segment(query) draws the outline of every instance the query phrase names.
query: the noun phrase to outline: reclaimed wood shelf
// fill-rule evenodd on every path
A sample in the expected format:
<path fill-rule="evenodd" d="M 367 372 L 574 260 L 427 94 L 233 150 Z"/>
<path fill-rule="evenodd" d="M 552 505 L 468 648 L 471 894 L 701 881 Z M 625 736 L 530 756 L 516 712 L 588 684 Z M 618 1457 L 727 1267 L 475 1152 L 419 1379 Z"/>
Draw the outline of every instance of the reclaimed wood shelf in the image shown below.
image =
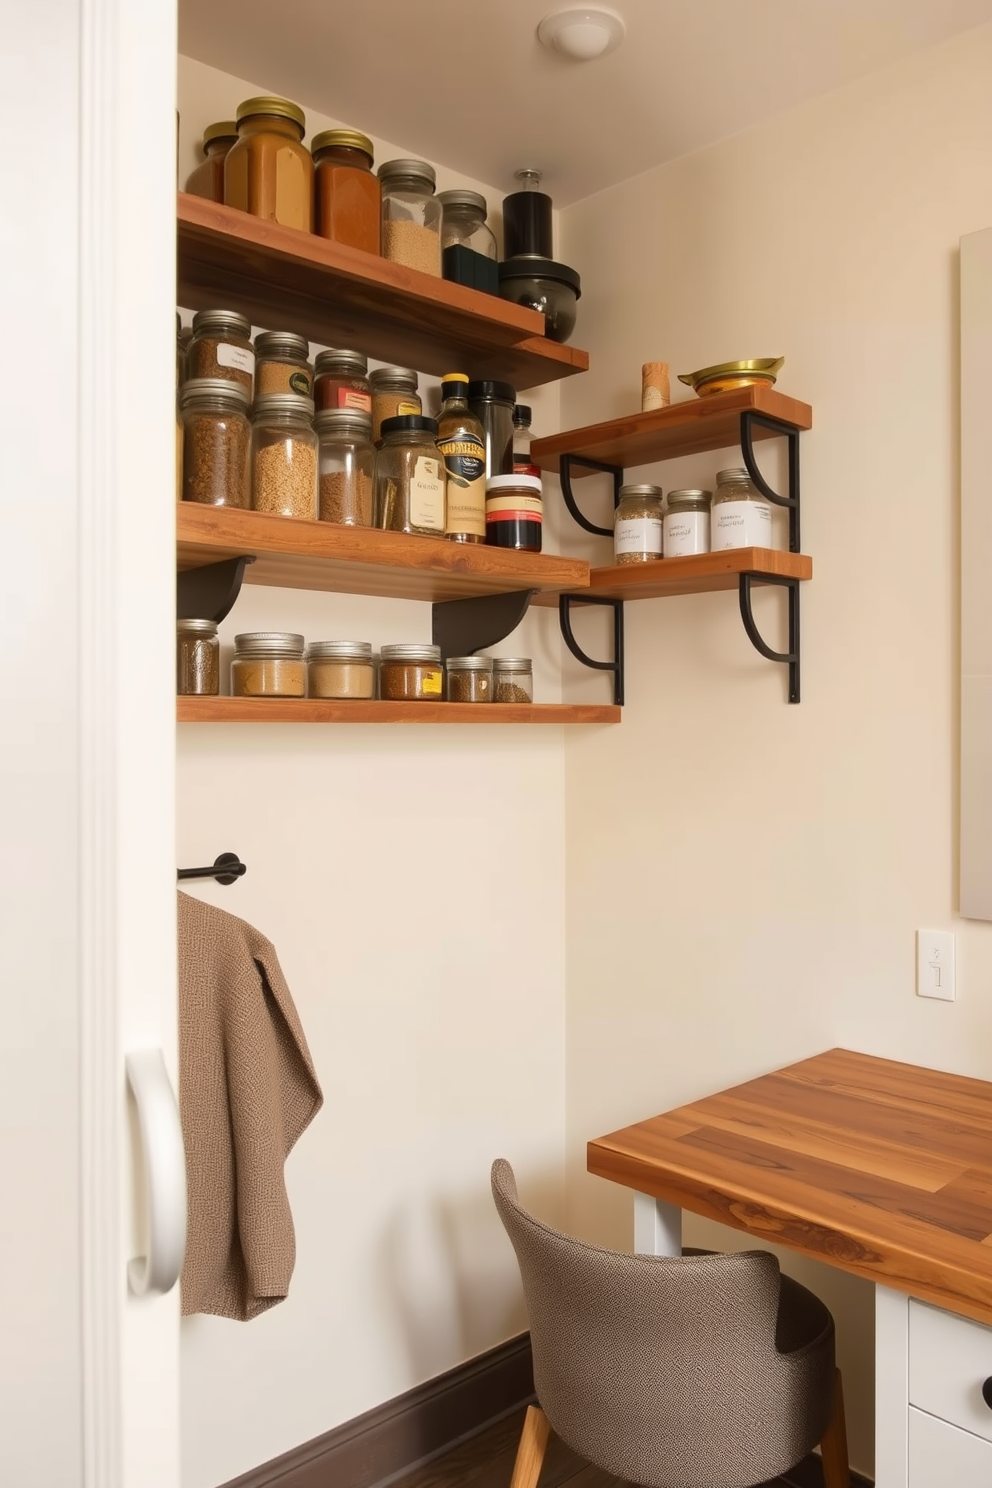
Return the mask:
<path fill-rule="evenodd" d="M 256 560 L 245 569 L 245 583 L 435 602 L 531 589 L 553 594 L 589 587 L 589 564 L 583 560 L 547 554 L 533 554 L 364 528 L 353 528 L 234 509 L 180 502 L 177 507 L 177 560 L 180 571 L 250 554 Z"/>
<path fill-rule="evenodd" d="M 806 555 L 753 547 L 682 557 L 664 558 L 651 562 L 612 566 L 591 569 L 589 587 L 579 593 L 606 599 L 629 600 L 646 599 L 738 589 L 739 576 L 743 573 L 755 574 L 754 584 L 761 585 L 761 574 L 806 581 L 812 579 L 812 558 Z M 555 596 L 537 596 L 533 604 L 557 605 Z"/>
<path fill-rule="evenodd" d="M 537 312 L 358 250 L 183 193 L 178 194 L 178 304 L 194 310 L 222 306 L 245 313 L 256 326 L 295 331 L 324 346 L 357 346 L 372 358 L 439 375 L 455 367 L 471 376 L 506 380 L 522 391 L 588 370 L 588 353 L 545 338 L 543 317 Z"/>
<path fill-rule="evenodd" d="M 621 708 L 610 705 L 497 704 L 373 701 L 332 701 L 316 699 L 254 698 L 182 696 L 177 698 L 177 719 L 178 723 L 347 724 L 460 724 L 485 725 L 532 724 L 615 724 L 621 721 Z"/>

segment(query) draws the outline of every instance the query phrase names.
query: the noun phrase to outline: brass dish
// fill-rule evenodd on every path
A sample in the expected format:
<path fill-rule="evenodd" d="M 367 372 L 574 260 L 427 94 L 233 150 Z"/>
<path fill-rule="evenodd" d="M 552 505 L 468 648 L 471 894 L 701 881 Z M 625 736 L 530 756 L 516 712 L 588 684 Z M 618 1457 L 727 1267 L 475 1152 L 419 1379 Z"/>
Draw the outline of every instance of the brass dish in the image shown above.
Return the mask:
<path fill-rule="evenodd" d="M 679 374 L 679 381 L 690 387 L 700 396 L 704 396 L 757 384 L 773 385 L 785 359 L 779 358 L 742 360 L 711 366 L 689 374 Z"/>

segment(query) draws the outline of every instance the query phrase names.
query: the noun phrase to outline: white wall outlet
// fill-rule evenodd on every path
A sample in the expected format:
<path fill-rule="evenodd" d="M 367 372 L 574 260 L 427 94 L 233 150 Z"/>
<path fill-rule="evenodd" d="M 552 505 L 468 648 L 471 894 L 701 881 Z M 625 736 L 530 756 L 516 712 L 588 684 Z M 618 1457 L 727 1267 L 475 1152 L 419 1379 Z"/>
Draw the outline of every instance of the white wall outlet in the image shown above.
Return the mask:
<path fill-rule="evenodd" d="M 917 996 L 950 1001 L 955 1001 L 955 937 L 953 933 L 919 929 L 917 933 Z"/>

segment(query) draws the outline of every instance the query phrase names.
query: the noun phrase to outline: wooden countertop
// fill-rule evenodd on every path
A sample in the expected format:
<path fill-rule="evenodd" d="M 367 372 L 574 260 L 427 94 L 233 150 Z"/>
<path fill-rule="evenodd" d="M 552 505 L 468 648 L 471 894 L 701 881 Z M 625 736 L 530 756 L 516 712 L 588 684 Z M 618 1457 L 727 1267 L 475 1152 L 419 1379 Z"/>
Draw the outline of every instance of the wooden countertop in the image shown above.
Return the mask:
<path fill-rule="evenodd" d="M 754 1235 L 992 1325 L 992 1087 L 990 1083 L 841 1050 L 833 1050 L 590 1142 L 588 1171 Z"/>

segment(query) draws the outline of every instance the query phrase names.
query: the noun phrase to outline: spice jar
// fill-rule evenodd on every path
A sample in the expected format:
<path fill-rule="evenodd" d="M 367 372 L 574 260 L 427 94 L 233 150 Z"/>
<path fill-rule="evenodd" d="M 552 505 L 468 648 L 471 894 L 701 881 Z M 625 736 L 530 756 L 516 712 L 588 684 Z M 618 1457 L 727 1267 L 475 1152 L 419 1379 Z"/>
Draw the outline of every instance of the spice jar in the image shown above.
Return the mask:
<path fill-rule="evenodd" d="M 410 701 L 414 700 L 441 701 L 443 686 L 440 646 L 415 643 L 384 645 L 381 650 L 379 674 L 380 698 L 387 700 Z"/>
<path fill-rule="evenodd" d="M 708 553 L 710 549 L 710 508 L 712 493 L 701 489 L 684 489 L 669 492 L 663 523 L 663 545 L 665 558 Z"/>
<path fill-rule="evenodd" d="M 486 473 L 489 477 L 513 473 L 513 412 L 516 397 L 514 388 L 506 383 L 484 380 L 469 382 L 467 392 L 467 399 L 471 410 L 482 422 L 486 444 Z"/>
<path fill-rule="evenodd" d="M 271 331 L 257 334 L 254 343 L 256 391 L 259 396 L 274 393 L 293 393 L 308 397 L 313 395 L 313 374 L 309 361 L 309 345 L 305 337 L 289 332 Z"/>
<path fill-rule="evenodd" d="M 226 204 L 261 218 L 306 232 L 312 232 L 313 214 L 313 163 L 310 153 L 302 144 L 305 131 L 305 115 L 297 105 L 279 97 L 254 97 L 240 104 L 236 111 L 238 138 L 227 154 L 224 170 L 224 200 Z"/>
<path fill-rule="evenodd" d="M 712 552 L 752 546 L 770 548 L 772 536 L 771 506 L 753 484 L 746 470 L 737 468 L 720 471 L 717 475 L 717 489 L 712 502 L 711 541 Z"/>
<path fill-rule="evenodd" d="M 235 655 L 231 667 L 231 693 L 237 697 L 304 697 L 306 693 L 306 665 L 304 659 L 304 636 L 295 633 L 260 632 L 238 634 L 235 638 Z"/>
<path fill-rule="evenodd" d="M 177 622 L 177 695 L 218 695 L 220 690 L 220 649 L 217 623 L 209 619 L 179 618 Z"/>
<path fill-rule="evenodd" d="M 621 487 L 614 522 L 614 538 L 615 560 L 618 565 L 661 559 L 663 543 L 662 488 L 651 484 L 632 484 Z"/>
<path fill-rule="evenodd" d="M 256 398 L 252 431 L 252 505 L 255 511 L 312 520 L 317 518 L 317 435 L 313 425 L 313 400 L 290 393 L 266 395 Z"/>
<path fill-rule="evenodd" d="M 232 120 L 214 123 L 206 127 L 203 134 L 203 151 L 205 159 L 188 177 L 185 187 L 186 192 L 217 203 L 224 203 L 224 167 L 226 156 L 238 137 L 236 122 Z"/>
<path fill-rule="evenodd" d="M 317 409 L 346 408 L 367 413 L 371 412 L 372 404 L 367 358 L 363 353 L 353 350 L 331 349 L 319 352 L 314 365 L 314 398 Z"/>
<path fill-rule="evenodd" d="M 436 180 L 434 168 L 427 163 L 413 159 L 396 159 L 379 166 L 378 175 L 382 189 L 382 254 L 388 259 L 419 271 L 438 276 L 441 272 L 440 233 L 443 210 L 434 192 Z"/>
<path fill-rule="evenodd" d="M 255 358 L 252 346 L 250 321 L 235 311 L 218 309 L 197 312 L 193 317 L 191 338 L 186 349 L 185 376 L 190 379 L 223 378 L 238 383 L 245 388 L 250 401 L 253 393 Z"/>
<path fill-rule="evenodd" d="M 374 696 L 375 674 L 371 643 L 347 641 L 310 642 L 307 653 L 308 661 L 308 693 L 311 698 L 367 700 Z"/>
<path fill-rule="evenodd" d="M 494 702 L 499 703 L 533 703 L 533 671 L 531 659 L 515 657 L 495 657 L 493 661 L 493 674 Z"/>
<path fill-rule="evenodd" d="M 364 134 L 346 129 L 331 129 L 318 134 L 311 143 L 314 166 L 314 231 L 325 238 L 378 255 L 381 250 L 381 184 L 372 172 L 373 144 Z"/>
<path fill-rule="evenodd" d="M 511 475 L 493 477 L 486 482 L 486 540 L 489 545 L 521 551 L 541 552 L 542 543 L 543 506 L 541 478 L 515 473 Z"/>
<path fill-rule="evenodd" d="M 377 444 L 381 435 L 381 424 L 385 419 L 405 415 L 421 415 L 422 405 L 418 390 L 418 376 L 415 371 L 391 366 L 385 366 L 372 371 L 369 377 L 371 392 L 372 418 L 372 441 Z"/>
<path fill-rule="evenodd" d="M 493 701 L 493 663 L 490 657 L 473 655 L 448 659 L 446 664 L 447 678 L 447 701 L 455 703 L 487 703 Z"/>
<path fill-rule="evenodd" d="M 319 520 L 343 525 L 369 527 L 373 525 L 374 499 L 375 449 L 371 442 L 371 415 L 348 409 L 326 409 L 317 413 L 315 421 L 319 444 Z"/>
<path fill-rule="evenodd" d="M 180 403 L 183 419 L 183 500 L 218 506 L 247 508 L 251 505 L 250 464 L 251 428 L 248 413 L 248 394 L 240 383 L 216 379 L 190 379 L 183 386 Z"/>
<path fill-rule="evenodd" d="M 444 536 L 446 514 L 444 466 L 436 442 L 437 422 L 424 416 L 407 415 L 385 420 L 382 425 L 375 472 L 375 525 L 383 529 L 429 536 Z"/>

